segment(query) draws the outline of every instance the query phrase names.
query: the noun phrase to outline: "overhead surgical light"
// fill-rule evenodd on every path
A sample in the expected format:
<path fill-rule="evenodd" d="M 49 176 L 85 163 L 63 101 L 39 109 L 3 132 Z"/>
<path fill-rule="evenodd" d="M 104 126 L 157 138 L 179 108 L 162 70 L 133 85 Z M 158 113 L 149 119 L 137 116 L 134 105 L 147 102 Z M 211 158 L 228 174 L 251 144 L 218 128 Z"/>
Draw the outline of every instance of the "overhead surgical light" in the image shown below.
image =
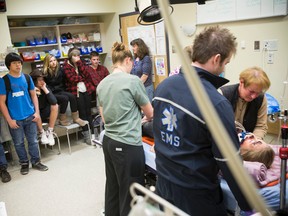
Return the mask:
<path fill-rule="evenodd" d="M 164 19 L 161 17 L 160 8 L 158 7 L 157 0 L 135 0 L 135 11 L 139 11 L 140 14 L 138 18 L 137 17 L 137 22 L 141 25 L 152 25 L 162 21 Z M 205 4 L 205 0 L 169 0 L 170 4 L 171 4 L 192 3 Z M 170 14 L 172 14 L 174 10 L 172 6 L 170 5 Z"/>
<path fill-rule="evenodd" d="M 141 25 L 152 25 L 160 22 L 164 19 L 161 16 L 160 10 L 157 4 L 157 0 L 135 0 L 135 6 L 136 4 L 135 10 L 140 12 L 140 14 L 138 18 L 137 17 L 137 22 Z M 170 6 L 170 14 L 173 12 L 173 8 L 174 7 Z"/>

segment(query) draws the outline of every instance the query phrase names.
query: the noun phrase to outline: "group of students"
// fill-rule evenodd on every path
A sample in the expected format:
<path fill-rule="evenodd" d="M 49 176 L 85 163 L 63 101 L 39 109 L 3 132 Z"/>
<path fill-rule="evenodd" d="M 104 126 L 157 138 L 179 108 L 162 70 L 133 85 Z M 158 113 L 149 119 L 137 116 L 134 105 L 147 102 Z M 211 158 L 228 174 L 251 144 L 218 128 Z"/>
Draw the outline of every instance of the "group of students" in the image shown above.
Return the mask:
<path fill-rule="evenodd" d="M 59 114 L 59 124 L 66 126 L 70 124 L 67 120 L 66 111 L 69 102 L 72 115 L 73 122 L 78 123 L 82 128 L 85 143 L 91 144 L 91 139 L 88 130 L 88 124 L 92 124 L 91 107 L 91 95 L 95 90 L 100 81 L 110 74 L 107 68 L 99 64 L 99 55 L 96 51 L 90 54 L 91 65 L 87 66 L 80 59 L 80 51 L 76 48 L 71 48 L 68 53 L 68 58 L 64 63 L 62 69 L 54 55 L 47 55 L 44 60 L 44 64 L 43 71 L 37 70 L 32 71 L 29 77 L 22 72 L 22 68 L 23 60 L 17 53 L 9 53 L 5 59 L 5 65 L 9 69 L 9 73 L 0 80 L 0 105 L 1 111 L 9 126 L 10 132 L 19 160 L 21 166 L 20 173 L 24 175 L 29 173 L 29 159 L 25 149 L 24 136 L 26 136 L 32 168 L 43 171 L 48 170 L 48 167 L 41 163 L 39 153 L 37 137 L 37 130 L 40 134 L 40 139 L 42 144 L 55 145 L 53 133 L 54 127 Z M 2 144 L 0 144 L 0 175 L 2 182 L 9 182 L 11 177 L 7 170 L 7 162 Z M 48 120 L 48 130 L 44 131 L 41 123 Z M 8 80 L 10 89 L 7 88 L 7 81 L 4 79 Z"/>
<path fill-rule="evenodd" d="M 87 66 L 80 58 L 80 51 L 76 48 L 71 48 L 68 53 L 68 58 L 61 67 L 54 55 L 47 54 L 43 62 L 43 70 L 34 70 L 28 76 L 22 72 L 22 68 L 23 60 L 17 53 L 9 53 L 5 59 L 5 64 L 9 71 L 6 77 L 10 85 L 10 89 L 7 88 L 5 79 L 0 79 L 0 106 L 3 116 L 7 120 L 12 138 L 21 167 L 20 172 L 24 175 L 29 173 L 29 161 L 24 143 L 24 136 L 26 136 L 32 168 L 44 171 L 48 170 L 48 167 L 42 164 L 40 160 L 37 137 L 37 129 L 40 136 L 40 140 L 42 144 L 55 145 L 53 134 L 54 127 L 58 116 L 60 125 L 66 126 L 71 123 L 67 120 L 66 111 L 69 102 L 72 115 L 73 122 L 78 123 L 82 128 L 85 143 L 91 144 L 91 138 L 88 129 L 88 123 L 92 129 L 91 101 L 91 97 L 96 97 L 96 88 L 103 79 L 110 74 L 107 68 L 99 64 L 100 60 L 98 52 L 91 51 L 90 58 L 91 65 Z M 133 74 L 139 77 L 141 81 L 146 87 L 146 91 L 152 101 L 153 96 L 152 81 L 152 62 L 149 56 L 149 49 L 143 40 L 139 38 L 131 41 L 135 61 L 133 68 Z M 11 181 L 11 177 L 7 170 L 8 165 L 3 146 L 0 142 L 0 177 L 3 183 Z M 42 123 L 48 121 L 48 131 L 43 130 Z M 122 96 L 118 98 L 120 100 Z"/>

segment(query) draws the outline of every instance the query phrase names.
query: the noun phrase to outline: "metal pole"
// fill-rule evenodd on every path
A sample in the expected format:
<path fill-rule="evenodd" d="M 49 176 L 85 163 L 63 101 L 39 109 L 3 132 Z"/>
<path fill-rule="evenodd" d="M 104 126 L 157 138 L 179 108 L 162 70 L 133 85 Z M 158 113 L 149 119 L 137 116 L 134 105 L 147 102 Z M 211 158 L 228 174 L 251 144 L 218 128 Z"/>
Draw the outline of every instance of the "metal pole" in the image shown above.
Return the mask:
<path fill-rule="evenodd" d="M 283 123 L 282 127 L 281 125 L 282 142 L 282 146 L 279 150 L 279 156 L 281 159 L 281 167 L 280 186 L 280 209 L 283 210 L 285 209 L 286 193 L 286 172 L 288 153 L 287 143 L 288 135 L 288 127 L 286 123 L 287 123 L 287 117 L 288 113 L 286 109 L 284 112 Z"/>

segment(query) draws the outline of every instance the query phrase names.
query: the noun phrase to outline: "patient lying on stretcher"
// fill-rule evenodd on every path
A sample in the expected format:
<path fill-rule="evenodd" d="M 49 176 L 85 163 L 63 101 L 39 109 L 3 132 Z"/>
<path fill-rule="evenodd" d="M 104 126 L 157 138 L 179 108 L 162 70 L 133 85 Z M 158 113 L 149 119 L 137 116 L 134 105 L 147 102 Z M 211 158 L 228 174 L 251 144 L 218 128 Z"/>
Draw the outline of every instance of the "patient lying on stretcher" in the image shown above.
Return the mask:
<path fill-rule="evenodd" d="M 240 150 L 240 154 L 243 160 L 245 161 L 258 162 L 262 163 L 269 169 L 274 161 L 275 153 L 271 145 L 267 144 L 262 140 L 258 139 L 252 134 L 251 133 L 247 135 L 246 135 L 244 139 L 241 141 Z"/>
<path fill-rule="evenodd" d="M 243 159 L 243 165 L 248 172 L 252 177 L 256 184 L 259 188 L 259 193 L 263 198 L 267 205 L 268 206 L 277 211 L 280 207 L 280 186 L 281 164 L 281 160 L 279 156 L 279 151 L 280 145 L 271 145 L 267 144 L 261 140 L 256 139 L 253 135 L 251 136 L 247 136 L 241 145 L 240 149 L 240 153 Z M 224 202 L 226 205 L 227 209 L 233 211 L 237 207 L 236 201 L 225 180 L 220 178 L 221 182 L 221 187 L 223 191 L 224 197 Z M 288 189 L 286 187 L 286 196 L 287 196 Z M 287 203 L 288 197 L 286 197 L 286 204 Z"/>
<path fill-rule="evenodd" d="M 266 144 L 263 140 L 257 139 L 256 138 L 252 133 L 248 133 L 242 140 L 241 144 L 240 151 L 241 156 L 244 161 L 258 162 L 263 163 L 269 169 L 274 159 L 275 154 L 273 149 L 272 149 L 270 145 Z M 142 124 L 142 132 L 143 136 L 147 136 L 151 138 L 154 138 L 153 131 L 153 121 L 148 122 L 144 120 Z"/>
<path fill-rule="evenodd" d="M 263 198 L 269 207 L 275 210 L 279 210 L 280 196 L 280 186 L 279 182 L 281 170 L 281 160 L 279 157 L 279 148 L 282 146 L 276 145 L 271 145 L 267 144 L 262 140 L 258 140 L 253 134 L 249 134 L 241 141 L 240 152 L 241 156 L 243 160 L 243 165 L 248 172 L 251 176 L 259 188 L 259 193 Z M 225 180 L 220 177 L 221 185 L 223 191 L 224 197 L 224 202 L 226 206 L 227 210 L 235 211 L 237 205 L 236 201 Z M 153 127 L 152 122 L 147 122 L 142 125 L 143 135 L 153 138 Z M 286 188 L 286 196 L 288 196 L 288 188 Z M 286 201 L 288 201 L 288 197 L 286 197 Z"/>

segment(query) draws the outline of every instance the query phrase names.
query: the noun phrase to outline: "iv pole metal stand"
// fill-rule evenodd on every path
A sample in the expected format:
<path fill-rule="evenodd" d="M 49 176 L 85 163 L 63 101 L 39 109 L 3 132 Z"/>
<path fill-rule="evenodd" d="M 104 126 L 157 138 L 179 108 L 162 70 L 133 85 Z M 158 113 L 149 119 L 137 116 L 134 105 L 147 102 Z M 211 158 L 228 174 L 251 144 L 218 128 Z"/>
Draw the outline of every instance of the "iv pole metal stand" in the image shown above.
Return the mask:
<path fill-rule="evenodd" d="M 288 153 L 287 142 L 288 136 L 288 132 L 287 119 L 288 113 L 286 109 L 284 112 L 284 119 L 283 124 L 281 127 L 282 142 L 282 146 L 279 150 L 279 156 L 281 159 L 281 168 L 280 187 L 280 209 L 283 210 L 285 209 L 286 193 L 286 172 Z"/>

